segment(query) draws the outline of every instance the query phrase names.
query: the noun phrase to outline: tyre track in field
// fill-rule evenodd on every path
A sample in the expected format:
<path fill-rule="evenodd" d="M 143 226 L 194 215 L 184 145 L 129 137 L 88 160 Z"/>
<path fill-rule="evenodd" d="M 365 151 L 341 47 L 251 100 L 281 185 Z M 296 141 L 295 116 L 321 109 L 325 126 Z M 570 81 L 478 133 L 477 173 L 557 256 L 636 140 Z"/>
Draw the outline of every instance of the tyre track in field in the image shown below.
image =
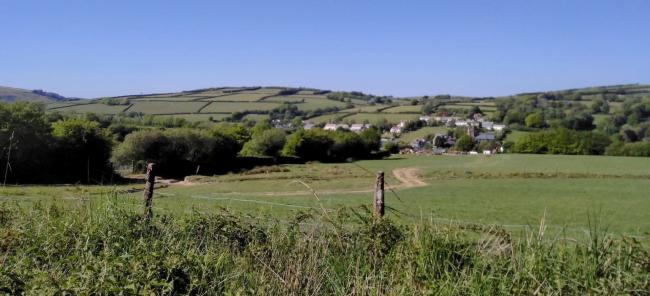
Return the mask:
<path fill-rule="evenodd" d="M 294 181 L 294 182 L 305 185 L 307 190 L 293 191 L 280 191 L 258 192 L 232 192 L 216 193 L 213 195 L 254 196 L 296 196 L 315 195 L 322 196 L 329 195 L 350 194 L 371 193 L 375 190 L 371 188 L 347 189 L 336 189 L 314 190 L 302 181 Z M 392 171 L 393 176 L 401 183 L 394 185 L 389 185 L 385 188 L 390 190 L 411 188 L 424 186 L 428 185 L 420 177 L 416 168 L 397 168 Z M 207 197 L 199 197 L 203 199 Z"/>

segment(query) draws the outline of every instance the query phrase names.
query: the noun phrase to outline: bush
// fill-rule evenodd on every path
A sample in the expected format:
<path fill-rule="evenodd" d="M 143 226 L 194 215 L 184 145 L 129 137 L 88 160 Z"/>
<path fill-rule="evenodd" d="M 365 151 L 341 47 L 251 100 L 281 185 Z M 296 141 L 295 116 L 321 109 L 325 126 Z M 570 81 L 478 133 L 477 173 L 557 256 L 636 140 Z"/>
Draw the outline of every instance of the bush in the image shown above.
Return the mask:
<path fill-rule="evenodd" d="M 325 131 L 321 129 L 311 129 L 307 131 L 301 130 L 289 136 L 282 152 L 286 156 L 294 156 L 306 160 L 333 161 L 341 161 L 349 158 L 360 159 L 370 158 L 374 152 L 378 151 L 380 147 L 380 136 L 379 131 L 375 128 L 370 128 L 358 134 L 353 132 L 338 130 L 340 131 Z"/>
<path fill-rule="evenodd" d="M 171 129 L 163 131 L 139 131 L 129 134 L 125 139 L 115 150 L 113 154 L 113 161 L 119 164 L 127 165 L 136 164 L 138 169 L 143 169 L 145 164 L 149 162 L 156 162 L 158 175 L 176 177 L 196 173 L 198 167 L 205 171 L 214 171 L 227 170 L 236 157 L 240 147 L 235 139 L 227 135 L 192 129 Z"/>
<path fill-rule="evenodd" d="M 313 212 L 299 213 L 285 221 L 251 217 L 226 211 L 207 213 L 196 211 L 186 215 L 156 216 L 146 224 L 121 197 L 100 197 L 89 207 L 34 206 L 27 209 L 0 206 L 1 221 L 0 228 L 0 292 L 11 295 L 33 294 L 38 295 L 78 294 L 83 295 L 423 295 L 575 295 L 593 294 L 614 295 L 645 295 L 650 288 L 649 256 L 642 243 L 630 238 L 617 239 L 597 228 L 578 241 L 565 235 L 549 238 L 542 232 L 530 231 L 514 237 L 500 227 L 462 224 L 442 225 L 426 221 L 416 224 L 399 224 L 388 219 L 373 219 L 369 211 L 341 208 L 323 217 Z"/>
<path fill-rule="evenodd" d="M 55 158 L 59 164 L 60 173 L 65 175 L 67 180 L 83 181 L 87 183 L 101 183 L 108 180 L 113 174 L 112 167 L 110 161 L 112 146 L 112 138 L 110 132 L 106 129 L 99 128 L 99 123 L 78 118 L 70 118 L 64 120 L 58 121 L 52 124 L 52 134 L 56 141 Z"/>
<path fill-rule="evenodd" d="M 466 152 L 472 150 L 474 147 L 474 143 L 471 137 L 467 135 L 462 135 L 457 141 L 455 145 L 455 149 L 458 151 L 462 151 Z"/>
<path fill-rule="evenodd" d="M 11 165 L 6 178 L 9 183 L 63 183 L 90 182 L 95 183 L 106 181 L 113 176 L 109 161 L 112 142 L 109 131 L 101 128 L 97 122 L 81 119 L 66 119 L 59 115 L 55 116 L 46 113 L 43 104 L 19 102 L 11 104 L 0 104 L 0 120 L 4 125 L 0 132 L 0 145 L 7 148 L 0 156 L 1 163 Z M 57 120 L 52 125 L 49 120 Z"/>
<path fill-rule="evenodd" d="M 582 132 L 561 128 L 551 130 L 543 131 L 528 134 L 517 141 L 514 146 L 513 152 L 521 153 L 548 154 L 585 155 L 602 155 L 605 151 L 606 147 L 611 144 L 611 140 L 604 134 L 596 132 Z"/>
<path fill-rule="evenodd" d="M 618 141 L 608 146 L 606 152 L 607 155 L 618 156 L 627 156 L 646 157 L 650 157 L 650 142 L 646 141 L 637 142 L 631 143 L 625 143 Z"/>
<path fill-rule="evenodd" d="M 240 154 L 243 156 L 262 157 L 266 156 L 271 157 L 278 157 L 286 141 L 286 133 L 280 129 L 272 128 L 269 129 L 253 133 L 251 140 L 246 143 L 243 147 Z"/>

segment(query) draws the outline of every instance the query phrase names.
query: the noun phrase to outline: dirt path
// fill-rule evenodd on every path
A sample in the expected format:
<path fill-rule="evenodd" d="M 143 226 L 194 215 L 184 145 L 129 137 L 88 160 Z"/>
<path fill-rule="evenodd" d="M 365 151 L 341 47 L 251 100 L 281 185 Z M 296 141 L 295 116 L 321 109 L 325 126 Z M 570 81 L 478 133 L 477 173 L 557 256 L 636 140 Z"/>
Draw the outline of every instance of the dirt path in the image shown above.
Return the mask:
<path fill-rule="evenodd" d="M 418 174 L 418 170 L 415 168 L 399 168 L 392 171 L 394 177 L 400 181 L 400 184 L 392 188 L 407 188 L 418 187 L 428 185 L 423 181 L 421 180 Z"/>

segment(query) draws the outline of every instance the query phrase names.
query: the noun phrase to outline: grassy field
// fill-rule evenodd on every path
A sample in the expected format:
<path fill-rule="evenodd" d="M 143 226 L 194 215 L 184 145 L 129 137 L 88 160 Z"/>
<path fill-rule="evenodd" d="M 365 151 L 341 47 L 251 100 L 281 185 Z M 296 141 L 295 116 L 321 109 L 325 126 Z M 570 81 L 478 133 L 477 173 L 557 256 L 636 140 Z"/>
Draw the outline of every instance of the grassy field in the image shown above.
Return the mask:
<path fill-rule="evenodd" d="M 429 135 L 434 135 L 438 133 L 442 133 L 445 134 L 448 130 L 448 128 L 444 127 L 425 127 L 415 131 L 404 133 L 400 135 L 400 141 L 404 142 L 405 143 L 409 143 L 414 140 L 420 138 L 425 138 Z"/>
<path fill-rule="evenodd" d="M 388 108 L 384 110 L 382 110 L 382 113 L 410 113 L 421 114 L 422 106 L 420 105 L 409 105 L 405 106 L 399 106 Z"/>
<path fill-rule="evenodd" d="M 228 113 L 248 111 L 267 111 L 273 109 L 279 105 L 275 103 L 261 102 L 213 102 L 209 105 L 200 111 L 203 113 L 212 113 L 210 112 Z"/>
<path fill-rule="evenodd" d="M 310 118 L 307 120 L 314 123 L 324 123 L 322 122 L 328 123 L 342 117 L 346 118 L 345 117 L 350 115 L 350 113 L 337 113 L 333 114 L 328 114 Z"/>
<path fill-rule="evenodd" d="M 185 102 L 181 103 L 177 102 L 161 101 L 149 101 L 143 102 L 139 101 L 134 103 L 132 107 L 127 110 L 130 112 L 142 112 L 146 114 L 162 114 L 185 113 L 189 113 L 196 112 L 207 103 L 203 102 Z"/>
<path fill-rule="evenodd" d="M 530 134 L 532 132 L 514 130 L 507 134 L 505 141 L 509 141 L 516 142 L 520 139 L 526 135 Z"/>
<path fill-rule="evenodd" d="M 210 117 L 212 120 L 217 121 L 222 120 L 230 116 L 230 114 L 175 114 L 173 115 L 157 115 L 154 117 L 159 118 L 167 118 L 171 117 L 176 118 L 182 118 L 191 122 L 205 122 L 209 121 Z"/>
<path fill-rule="evenodd" d="M 4 293 L 50 295 L 69 290 L 79 294 L 189 294 L 302 295 L 306 294 L 387 295 L 520 295 L 646 295 L 650 285 L 650 221 L 646 218 L 650 208 L 650 158 L 531 155 L 500 155 L 496 156 L 395 156 L 388 159 L 336 164 L 315 163 L 262 167 L 243 173 L 214 176 L 191 176 L 185 184 L 167 185 L 158 181 L 153 203 L 154 218 L 148 222 L 141 218 L 142 183 L 114 186 L 8 186 L 0 188 L 0 287 Z M 386 171 L 386 219 L 374 219 L 366 209 L 371 203 L 375 171 Z"/>
<path fill-rule="evenodd" d="M 156 205 L 161 213 L 188 213 L 197 208 L 207 212 L 225 207 L 258 216 L 286 217 L 300 210 L 320 207 L 310 190 L 315 190 L 326 208 L 333 209 L 343 206 L 369 205 L 375 171 L 385 171 L 387 185 L 396 187 L 387 193 L 387 204 L 396 211 L 389 211 L 392 217 L 412 222 L 433 219 L 440 222 L 459 221 L 466 223 L 499 224 L 514 232 L 537 224 L 544 216 L 551 231 L 557 232 L 563 229 L 575 236 L 581 236 L 589 227 L 590 219 L 600 219 L 612 233 L 633 235 L 647 240 L 650 236 L 650 220 L 646 219 L 650 204 L 647 194 L 650 183 L 650 159 L 639 158 L 537 155 L 500 155 L 491 157 L 479 156 L 395 156 L 386 160 L 359 161 L 355 163 L 288 165 L 256 170 L 249 173 L 197 178 L 193 185 L 176 185 L 156 190 Z M 114 190 L 109 186 L 30 186 L 26 187 L 8 187 L 0 190 L 0 195 L 5 200 L 30 203 L 37 201 L 53 201 L 65 203 L 75 203 L 78 197 Z M 418 179 L 424 182 L 425 186 L 406 186 L 390 172 L 406 168 L 416 169 Z M 140 193 L 127 194 L 135 205 L 139 204 Z M 117 186 L 116 190 L 123 190 L 134 186 Z"/>
<path fill-rule="evenodd" d="M 345 109 L 346 104 L 342 102 L 327 99 L 319 98 L 306 98 L 304 103 L 300 103 L 296 104 L 299 110 L 304 111 L 311 111 L 324 108 L 331 107 L 337 107 L 341 109 Z"/>
<path fill-rule="evenodd" d="M 120 113 L 128 107 L 127 105 L 109 105 L 98 103 L 93 104 L 89 104 L 73 105 L 67 107 L 54 109 L 60 112 L 83 113 L 92 112 L 98 113 L 109 114 L 115 114 Z"/>
<path fill-rule="evenodd" d="M 375 123 L 385 118 L 388 122 L 396 124 L 403 120 L 417 120 L 419 117 L 419 115 L 413 114 L 390 114 L 368 113 L 358 113 L 351 116 L 345 118 L 345 120 L 353 121 L 361 123 L 367 120 L 367 121 L 371 123 Z"/>
<path fill-rule="evenodd" d="M 259 93 L 233 93 L 233 94 L 222 96 L 218 96 L 207 100 L 209 100 L 209 101 L 242 102 L 255 102 L 260 100 L 265 97 L 269 96 L 271 94 Z"/>

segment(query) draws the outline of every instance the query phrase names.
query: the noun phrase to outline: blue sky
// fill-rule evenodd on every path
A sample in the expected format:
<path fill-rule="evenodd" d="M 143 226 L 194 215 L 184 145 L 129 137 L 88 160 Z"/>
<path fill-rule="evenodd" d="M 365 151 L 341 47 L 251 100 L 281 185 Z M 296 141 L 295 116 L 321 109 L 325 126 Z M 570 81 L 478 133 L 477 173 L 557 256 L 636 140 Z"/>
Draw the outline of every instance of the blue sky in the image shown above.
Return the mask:
<path fill-rule="evenodd" d="M 248 86 L 261 85 L 302 86 L 336 90 L 357 90 L 380 95 L 403 96 L 446 93 L 478 96 L 501 95 L 523 92 L 620 83 L 650 83 L 650 1 L 639 0 L 603 1 L 354 1 L 142 1 L 60 1 L 0 0 L 0 85 L 54 91 L 67 96 L 89 97 L 184 90 L 218 86 Z"/>

